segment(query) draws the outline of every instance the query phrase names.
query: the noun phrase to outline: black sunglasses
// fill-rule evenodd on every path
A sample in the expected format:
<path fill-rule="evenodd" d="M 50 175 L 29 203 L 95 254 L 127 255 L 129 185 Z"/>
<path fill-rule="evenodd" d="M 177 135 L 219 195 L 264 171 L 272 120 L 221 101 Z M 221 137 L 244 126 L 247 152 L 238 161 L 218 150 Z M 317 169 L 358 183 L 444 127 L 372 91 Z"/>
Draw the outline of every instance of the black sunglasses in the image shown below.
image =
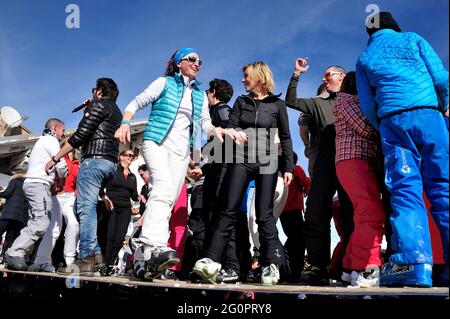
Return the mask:
<path fill-rule="evenodd" d="M 191 63 L 195 63 L 198 62 L 200 66 L 203 64 L 202 60 L 194 56 L 188 56 L 190 57 L 183 58 L 180 60 L 185 60 Z"/>
<path fill-rule="evenodd" d="M 133 154 L 129 154 L 125 153 L 126 154 L 122 154 L 122 156 L 125 156 L 130 158 L 134 158 L 134 155 Z"/>

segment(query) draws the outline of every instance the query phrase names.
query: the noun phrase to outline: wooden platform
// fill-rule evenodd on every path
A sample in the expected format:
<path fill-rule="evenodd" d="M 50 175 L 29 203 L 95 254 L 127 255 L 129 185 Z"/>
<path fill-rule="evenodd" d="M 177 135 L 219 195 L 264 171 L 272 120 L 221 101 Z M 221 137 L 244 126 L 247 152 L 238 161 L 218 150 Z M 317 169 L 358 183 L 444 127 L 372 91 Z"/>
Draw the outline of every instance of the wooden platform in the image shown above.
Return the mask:
<path fill-rule="evenodd" d="M 388 299 L 411 298 L 428 298 L 449 299 L 449 288 L 388 288 L 384 287 L 376 288 L 319 287 L 292 285 L 265 286 L 258 284 L 196 284 L 183 281 L 166 280 L 142 281 L 132 277 L 104 277 L 68 276 L 52 273 L 44 273 L 4 270 L 0 270 L 0 296 L 4 294 L 21 296 L 25 293 L 40 297 L 56 295 L 69 297 L 95 295 L 123 298 L 148 295 L 162 297 L 170 297 L 193 300 L 198 299 L 227 300 L 247 299 L 266 300 L 275 300 L 280 298 L 284 300 L 313 299 Z"/>

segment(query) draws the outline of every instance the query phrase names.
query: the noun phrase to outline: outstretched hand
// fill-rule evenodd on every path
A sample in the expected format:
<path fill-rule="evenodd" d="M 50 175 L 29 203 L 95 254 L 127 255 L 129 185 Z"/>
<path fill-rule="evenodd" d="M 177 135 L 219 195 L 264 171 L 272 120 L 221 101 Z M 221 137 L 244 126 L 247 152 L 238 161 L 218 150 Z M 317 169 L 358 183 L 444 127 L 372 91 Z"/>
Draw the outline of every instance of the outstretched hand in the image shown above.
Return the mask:
<path fill-rule="evenodd" d="M 308 62 L 308 57 L 304 57 L 306 58 L 297 58 L 295 62 L 294 71 L 297 75 L 299 75 L 308 71 L 309 67 Z"/>

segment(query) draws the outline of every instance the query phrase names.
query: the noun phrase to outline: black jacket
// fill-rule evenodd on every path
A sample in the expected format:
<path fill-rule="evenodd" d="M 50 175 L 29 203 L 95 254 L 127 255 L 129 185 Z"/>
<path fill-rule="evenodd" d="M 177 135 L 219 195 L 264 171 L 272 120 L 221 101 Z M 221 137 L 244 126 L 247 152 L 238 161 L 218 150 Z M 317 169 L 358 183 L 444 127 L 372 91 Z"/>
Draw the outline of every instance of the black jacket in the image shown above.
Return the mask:
<path fill-rule="evenodd" d="M 28 219 L 28 204 L 23 191 L 22 186 L 23 188 L 24 177 L 21 175 L 14 175 L 8 185 L 5 191 L 0 192 L 0 197 L 6 199 L 6 202 L 1 213 L 0 218 L 1 219 L 15 220 L 25 225 Z"/>
<path fill-rule="evenodd" d="M 227 128 L 239 128 L 243 129 L 254 128 L 261 128 L 266 129 L 266 134 L 263 135 L 264 141 L 260 141 L 261 135 L 257 134 L 255 137 L 254 145 L 266 145 L 267 149 L 273 143 L 275 135 L 271 128 L 278 128 L 278 133 L 280 140 L 282 152 L 282 162 L 280 165 L 282 172 L 293 172 L 293 153 L 292 142 L 289 127 L 289 121 L 285 102 L 278 97 L 281 95 L 270 95 L 262 100 L 255 100 L 248 95 L 244 95 L 237 98 L 229 117 L 227 124 Z M 246 148 L 245 153 L 249 152 Z"/>
<path fill-rule="evenodd" d="M 222 102 L 217 104 L 210 107 L 210 115 L 212 123 L 212 126 L 225 128 L 227 124 L 231 110 L 230 106 Z"/>
<path fill-rule="evenodd" d="M 121 122 L 122 116 L 121 112 L 112 98 L 106 97 L 92 101 L 85 109 L 83 117 L 79 124 L 77 129 L 74 134 L 70 137 L 68 141 L 71 146 L 75 148 L 81 147 L 81 159 L 92 156 L 102 156 L 114 162 L 117 162 L 119 147 L 119 143 L 114 137 L 115 132 L 119 127 Z"/>
<path fill-rule="evenodd" d="M 112 202 L 114 206 L 119 207 L 131 207 L 130 197 L 134 201 L 138 201 L 137 185 L 136 176 L 132 173 L 130 171 L 126 180 L 123 171 L 123 167 L 119 164 L 117 167 L 114 177 L 106 183 L 106 194 Z M 100 192 L 101 197 L 103 192 Z"/>
<path fill-rule="evenodd" d="M 144 196 L 146 203 L 140 202 L 140 207 L 139 212 L 141 215 L 145 212 L 147 200 L 148 200 L 150 193 L 150 185 L 148 185 L 144 183 L 144 184 L 141 189 L 140 195 Z"/>

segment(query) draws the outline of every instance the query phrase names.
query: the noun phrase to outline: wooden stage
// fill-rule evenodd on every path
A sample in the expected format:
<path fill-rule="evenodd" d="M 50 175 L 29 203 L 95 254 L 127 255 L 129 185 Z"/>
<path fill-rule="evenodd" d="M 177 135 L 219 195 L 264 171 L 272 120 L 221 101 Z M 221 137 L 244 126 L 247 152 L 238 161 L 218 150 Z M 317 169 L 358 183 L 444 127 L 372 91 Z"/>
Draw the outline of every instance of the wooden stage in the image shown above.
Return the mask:
<path fill-rule="evenodd" d="M 332 299 L 336 300 L 349 299 L 390 299 L 394 300 L 403 299 L 424 299 L 449 300 L 449 288 L 413 288 L 409 287 L 397 288 L 388 288 L 384 287 L 374 288 L 320 287 L 289 285 L 265 286 L 258 284 L 198 284 L 181 281 L 155 279 L 153 282 L 141 281 L 133 277 L 90 277 L 73 275 L 67 276 L 54 273 L 15 271 L 0 269 L 0 301 L 2 296 L 15 297 L 54 298 L 75 298 L 94 297 L 126 299 L 131 298 L 143 298 L 150 296 L 164 298 L 175 298 L 179 300 L 213 300 L 213 301 L 254 299 L 259 301 L 270 300 L 299 300 Z"/>

